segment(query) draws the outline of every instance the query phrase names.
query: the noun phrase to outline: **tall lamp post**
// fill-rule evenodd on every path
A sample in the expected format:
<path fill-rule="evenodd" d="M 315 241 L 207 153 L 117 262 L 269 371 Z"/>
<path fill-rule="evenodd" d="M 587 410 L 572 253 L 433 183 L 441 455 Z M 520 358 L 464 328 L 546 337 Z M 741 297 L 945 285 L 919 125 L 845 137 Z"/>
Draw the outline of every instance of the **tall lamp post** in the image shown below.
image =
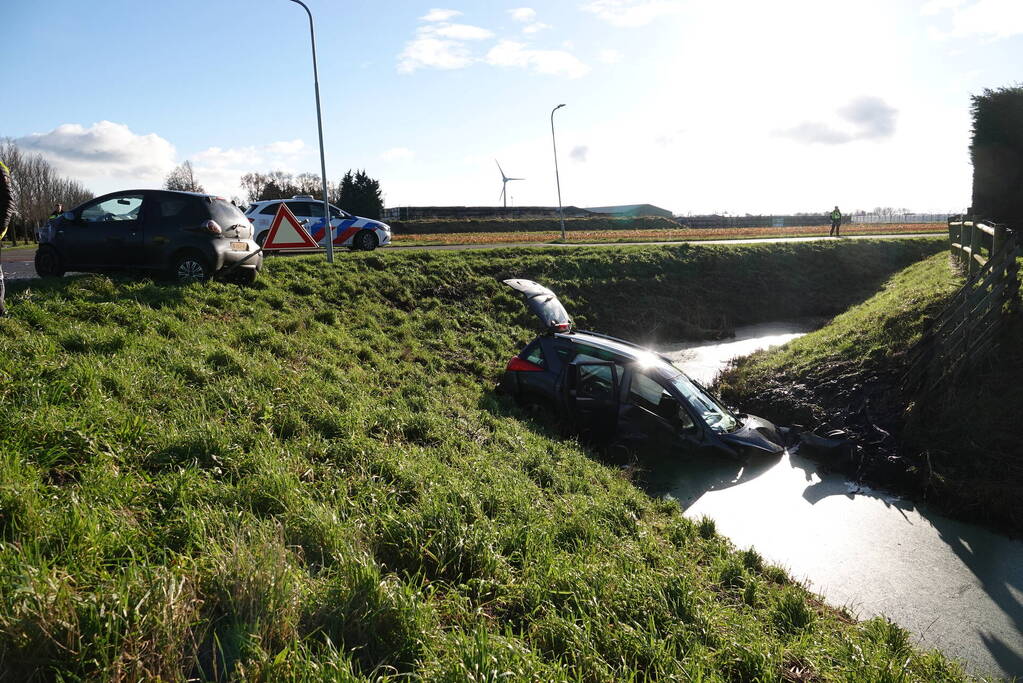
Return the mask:
<path fill-rule="evenodd" d="M 554 115 L 556 111 L 565 106 L 565 104 L 559 104 L 551 111 L 551 120 L 552 140 L 554 152 L 554 157 L 558 198 L 560 223 L 561 231 L 561 239 L 566 241 L 566 235 L 561 196 L 560 187 L 560 179 L 558 169 L 557 151 L 554 124 Z"/>
<path fill-rule="evenodd" d="M 313 19 L 310 10 L 302 0 L 291 0 L 305 9 L 309 19 L 314 77 L 314 83 L 321 167 L 323 202 L 325 234 L 327 243 L 326 250 L 327 263 L 333 263 L 334 259 L 333 241 L 334 237 L 330 217 L 327 180 L 325 168 L 325 160 L 320 99 Z"/>

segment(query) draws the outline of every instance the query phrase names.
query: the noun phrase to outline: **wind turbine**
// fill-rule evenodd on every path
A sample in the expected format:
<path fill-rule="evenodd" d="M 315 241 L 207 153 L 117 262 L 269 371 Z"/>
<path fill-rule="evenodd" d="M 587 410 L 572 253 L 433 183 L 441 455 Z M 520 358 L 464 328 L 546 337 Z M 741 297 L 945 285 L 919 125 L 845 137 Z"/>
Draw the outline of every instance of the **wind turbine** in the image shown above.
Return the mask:
<path fill-rule="evenodd" d="M 501 174 L 503 183 L 502 190 L 500 196 L 503 201 L 504 209 L 507 209 L 507 199 L 506 186 L 509 181 L 522 180 L 526 180 L 523 178 L 519 178 L 507 177 L 504 173 L 499 163 L 495 160 Z"/>

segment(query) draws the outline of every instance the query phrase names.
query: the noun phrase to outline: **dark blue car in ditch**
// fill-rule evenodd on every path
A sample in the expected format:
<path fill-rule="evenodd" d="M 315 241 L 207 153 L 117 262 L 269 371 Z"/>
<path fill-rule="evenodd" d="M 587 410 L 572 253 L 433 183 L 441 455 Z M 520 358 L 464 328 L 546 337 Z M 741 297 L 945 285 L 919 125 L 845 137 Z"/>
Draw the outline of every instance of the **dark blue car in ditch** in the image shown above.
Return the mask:
<path fill-rule="evenodd" d="M 629 342 L 593 332 L 574 330 L 570 316 L 552 290 L 530 280 L 510 279 L 503 282 L 523 295 L 528 308 L 540 319 L 544 331 L 508 362 L 500 388 L 523 404 L 535 406 L 558 415 L 580 433 L 599 440 L 689 454 L 710 452 L 745 460 L 756 455 L 779 454 L 785 449 L 782 431 L 764 419 L 728 410 L 716 397 L 658 353 Z"/>

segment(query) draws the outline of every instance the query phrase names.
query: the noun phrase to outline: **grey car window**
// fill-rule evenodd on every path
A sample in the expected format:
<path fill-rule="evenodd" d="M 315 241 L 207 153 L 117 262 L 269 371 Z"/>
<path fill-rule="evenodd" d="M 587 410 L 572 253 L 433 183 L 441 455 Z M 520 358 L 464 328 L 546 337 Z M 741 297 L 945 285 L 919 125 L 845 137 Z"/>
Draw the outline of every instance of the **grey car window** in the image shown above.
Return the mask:
<path fill-rule="evenodd" d="M 629 402 L 656 414 L 663 415 L 659 409 L 663 397 L 672 397 L 667 387 L 654 378 L 649 376 L 642 372 L 636 371 L 631 378 L 629 390 Z M 684 430 L 694 427 L 694 421 L 685 408 L 679 404 L 678 418 Z"/>
<path fill-rule="evenodd" d="M 613 391 L 614 383 L 611 365 L 581 365 L 578 369 L 577 395 L 584 397 L 597 397 L 609 394 Z"/>
<path fill-rule="evenodd" d="M 141 194 L 126 194 L 116 196 L 88 206 L 81 212 L 80 219 L 86 222 L 133 221 L 138 219 L 139 212 L 144 198 Z"/>

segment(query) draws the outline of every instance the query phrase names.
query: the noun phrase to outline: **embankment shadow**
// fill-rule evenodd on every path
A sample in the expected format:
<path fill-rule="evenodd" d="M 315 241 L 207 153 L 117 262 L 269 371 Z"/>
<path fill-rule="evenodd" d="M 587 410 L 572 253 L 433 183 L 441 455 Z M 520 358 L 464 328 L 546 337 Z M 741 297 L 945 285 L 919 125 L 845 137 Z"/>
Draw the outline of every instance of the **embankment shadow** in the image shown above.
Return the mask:
<path fill-rule="evenodd" d="M 938 515 L 925 515 L 941 538 L 977 579 L 979 586 L 998 607 L 1015 632 L 1015 637 L 1008 641 L 978 625 L 978 631 L 984 644 L 1005 675 L 1023 677 L 1023 542 L 1005 537 L 977 526 L 960 522 Z"/>
<path fill-rule="evenodd" d="M 1008 638 L 995 633 L 983 623 L 971 624 L 1003 675 L 1023 677 L 1023 598 L 1023 542 L 1006 537 L 973 524 L 953 520 L 928 508 L 886 492 L 855 483 L 843 475 L 829 472 L 819 463 L 797 453 L 791 455 L 791 465 L 803 470 L 808 484 L 802 495 L 812 505 L 832 496 L 870 497 L 880 501 L 888 508 L 897 510 L 909 524 L 915 523 L 906 513 L 913 512 L 918 524 L 923 520 L 931 526 L 964 566 L 976 577 L 977 585 L 966 588 L 982 590 L 997 607 L 1014 632 L 1014 637 Z"/>

